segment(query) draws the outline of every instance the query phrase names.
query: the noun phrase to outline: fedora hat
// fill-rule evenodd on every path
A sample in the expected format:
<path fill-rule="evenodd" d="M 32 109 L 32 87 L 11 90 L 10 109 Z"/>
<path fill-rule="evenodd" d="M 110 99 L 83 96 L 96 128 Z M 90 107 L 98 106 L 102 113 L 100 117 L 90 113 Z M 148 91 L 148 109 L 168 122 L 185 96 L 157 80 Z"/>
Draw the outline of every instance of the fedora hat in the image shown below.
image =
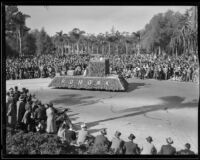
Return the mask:
<path fill-rule="evenodd" d="M 100 131 L 100 132 L 105 135 L 107 134 L 107 132 L 105 128 Z"/>
<path fill-rule="evenodd" d="M 167 137 L 169 138 L 166 138 L 166 140 L 168 144 L 173 144 L 173 141 L 171 137 Z"/>
<path fill-rule="evenodd" d="M 19 100 L 23 101 L 25 98 L 24 94 L 23 96 L 22 94 L 19 98 Z"/>
<path fill-rule="evenodd" d="M 136 138 L 134 134 L 130 134 L 128 138 L 128 139 L 132 140 Z"/>
<path fill-rule="evenodd" d="M 145 139 L 148 141 L 152 142 L 153 140 L 151 136 L 149 136 Z"/>
<path fill-rule="evenodd" d="M 121 132 L 117 131 L 115 133 L 115 137 L 120 137 L 121 136 Z"/>

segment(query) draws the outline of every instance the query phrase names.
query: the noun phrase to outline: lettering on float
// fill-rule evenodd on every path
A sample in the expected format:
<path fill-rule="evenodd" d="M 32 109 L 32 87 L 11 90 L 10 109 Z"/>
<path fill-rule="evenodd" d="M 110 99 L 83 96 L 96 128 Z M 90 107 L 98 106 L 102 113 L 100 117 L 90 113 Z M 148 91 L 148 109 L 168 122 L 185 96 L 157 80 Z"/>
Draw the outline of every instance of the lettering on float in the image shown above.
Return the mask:
<path fill-rule="evenodd" d="M 106 83 L 107 87 L 109 85 L 107 80 Z"/>
<path fill-rule="evenodd" d="M 101 81 L 98 80 L 96 84 L 99 85 L 101 84 Z"/>
<path fill-rule="evenodd" d="M 89 80 L 88 83 L 88 85 L 91 85 L 92 84 L 92 80 Z"/>
<path fill-rule="evenodd" d="M 65 79 L 62 79 L 61 83 L 65 83 Z"/>
<path fill-rule="evenodd" d="M 69 84 L 73 84 L 73 79 L 72 81 L 71 79 Z"/>
<path fill-rule="evenodd" d="M 81 85 L 83 81 L 84 80 L 79 80 L 78 83 L 78 85 Z"/>

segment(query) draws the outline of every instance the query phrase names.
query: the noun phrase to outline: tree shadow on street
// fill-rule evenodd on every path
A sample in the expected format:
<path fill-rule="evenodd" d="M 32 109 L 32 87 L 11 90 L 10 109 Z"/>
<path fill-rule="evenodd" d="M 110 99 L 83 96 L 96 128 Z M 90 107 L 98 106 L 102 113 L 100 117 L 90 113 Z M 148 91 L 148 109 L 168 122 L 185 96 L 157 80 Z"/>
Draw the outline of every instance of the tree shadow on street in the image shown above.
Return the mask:
<path fill-rule="evenodd" d="M 130 114 L 127 114 L 115 117 L 105 119 L 92 122 L 87 123 L 88 128 L 89 127 L 93 127 L 97 125 L 99 125 L 99 123 L 108 121 L 118 119 L 123 118 L 140 115 L 143 114 L 154 111 L 162 110 L 173 109 L 178 109 L 187 108 L 198 107 L 199 100 L 195 99 L 190 102 L 185 103 L 181 103 L 186 99 L 184 97 L 174 96 L 167 96 L 165 97 L 160 97 L 161 100 L 163 100 L 163 104 L 153 105 L 147 105 L 139 107 L 131 108 L 126 109 L 118 111 L 117 113 L 126 113 L 128 112 Z M 130 113 L 131 112 L 133 113 Z"/>
<path fill-rule="evenodd" d="M 137 89 L 141 89 L 140 88 L 145 86 L 149 86 L 151 84 L 141 83 L 136 83 L 132 82 L 134 83 L 129 83 L 128 87 L 127 92 L 131 92 Z"/>

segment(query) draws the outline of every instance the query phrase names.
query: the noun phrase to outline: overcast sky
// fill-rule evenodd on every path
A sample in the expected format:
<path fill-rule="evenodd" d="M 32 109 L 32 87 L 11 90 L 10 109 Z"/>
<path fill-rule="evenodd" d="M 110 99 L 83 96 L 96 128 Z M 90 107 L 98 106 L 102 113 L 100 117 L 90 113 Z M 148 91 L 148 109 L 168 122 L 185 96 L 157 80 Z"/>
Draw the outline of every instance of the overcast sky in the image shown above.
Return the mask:
<path fill-rule="evenodd" d="M 163 13 L 170 9 L 174 11 L 178 11 L 184 13 L 186 9 L 190 8 L 192 6 L 48 6 L 48 10 L 43 6 L 18 6 L 19 10 L 26 14 L 30 15 L 32 17 L 27 19 L 26 23 L 29 28 L 34 29 L 40 29 L 44 27 L 47 33 L 52 36 L 57 32 L 63 30 L 64 33 L 68 33 L 70 31 L 74 28 L 78 28 L 85 31 L 87 33 L 94 33 L 92 34 L 104 33 L 111 30 L 112 26 L 114 26 L 116 30 L 122 32 L 126 31 L 131 33 L 143 29 L 153 16 L 158 13 Z"/>

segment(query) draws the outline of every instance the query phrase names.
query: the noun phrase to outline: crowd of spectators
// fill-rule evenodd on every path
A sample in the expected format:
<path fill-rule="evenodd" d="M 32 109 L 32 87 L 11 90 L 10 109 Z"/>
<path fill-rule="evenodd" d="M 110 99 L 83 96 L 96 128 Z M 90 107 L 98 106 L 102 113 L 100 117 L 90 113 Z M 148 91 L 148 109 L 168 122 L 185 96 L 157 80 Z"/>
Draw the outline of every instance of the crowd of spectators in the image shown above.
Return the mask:
<path fill-rule="evenodd" d="M 14 131 L 19 130 L 23 130 L 25 133 L 30 132 L 35 132 L 51 134 L 55 134 L 59 137 L 61 142 L 76 146 L 83 148 L 87 148 L 92 147 L 93 149 L 104 148 L 108 153 L 113 154 L 133 154 L 131 155 L 139 154 L 143 154 L 148 155 L 152 154 L 175 155 L 194 155 L 195 153 L 190 150 L 190 144 L 188 143 L 185 144 L 184 149 L 177 151 L 173 145 L 173 141 L 171 137 L 166 138 L 166 144 L 161 146 L 159 150 L 156 148 L 153 142 L 153 138 L 150 136 L 146 138 L 146 143 L 141 145 L 134 142 L 134 139 L 137 137 L 132 133 L 130 134 L 127 142 L 120 138 L 122 133 L 118 131 L 115 132 L 113 139 L 109 140 L 106 135 L 107 135 L 107 130 L 105 129 L 100 130 L 100 134 L 96 136 L 91 135 L 89 129 L 88 131 L 87 126 L 84 122 L 81 126 L 81 130 L 74 129 L 73 125 L 70 119 L 66 113 L 69 110 L 59 111 L 55 108 L 51 102 L 47 104 L 42 104 L 40 100 L 36 99 L 35 95 L 31 95 L 28 89 L 22 87 L 22 91 L 19 91 L 17 85 L 13 88 L 10 88 L 6 96 L 6 111 L 7 115 L 6 124 Z"/>
<path fill-rule="evenodd" d="M 134 77 L 142 79 L 148 78 L 149 79 L 167 80 L 170 79 L 179 81 L 194 82 L 199 83 L 199 64 L 197 55 L 186 55 L 184 54 L 178 57 L 174 56 L 155 56 L 148 54 L 144 55 L 111 55 L 108 57 L 110 60 L 110 70 L 112 74 L 119 74 L 127 78 L 132 78 Z M 37 57 L 25 58 L 6 58 L 6 79 L 25 79 L 38 78 L 53 77 L 58 74 L 59 75 L 67 75 L 68 70 L 75 70 L 75 75 L 83 75 L 84 71 L 88 65 L 89 61 L 92 56 L 87 54 L 79 54 L 81 55 L 73 54 L 68 55 L 59 56 L 53 55 L 42 55 Z"/>

